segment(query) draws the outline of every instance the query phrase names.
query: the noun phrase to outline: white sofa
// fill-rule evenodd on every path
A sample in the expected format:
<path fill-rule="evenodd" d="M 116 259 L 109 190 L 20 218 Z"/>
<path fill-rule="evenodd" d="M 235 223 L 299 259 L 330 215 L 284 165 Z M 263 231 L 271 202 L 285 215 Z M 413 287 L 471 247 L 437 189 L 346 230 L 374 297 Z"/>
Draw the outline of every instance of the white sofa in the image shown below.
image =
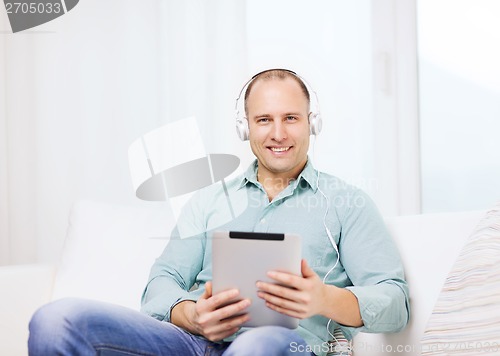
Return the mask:
<path fill-rule="evenodd" d="M 144 205 L 140 207 L 124 206 L 88 201 L 79 201 L 74 206 L 70 215 L 68 230 L 61 262 L 58 266 L 36 265 L 0 266 L 0 355 L 27 355 L 28 322 L 35 309 L 48 301 L 67 296 L 76 296 L 104 300 L 139 309 L 141 292 L 146 282 L 150 267 L 167 242 L 166 238 L 174 223 L 171 212 L 165 205 L 158 204 Z M 393 354 L 419 355 L 420 338 L 446 276 L 467 237 L 485 212 L 469 212 L 396 217 L 386 218 L 387 223 L 400 249 L 410 287 L 412 314 L 408 327 L 401 333 L 386 335 L 359 334 L 355 339 L 354 345 L 355 355 L 368 355 L 373 356 Z"/>

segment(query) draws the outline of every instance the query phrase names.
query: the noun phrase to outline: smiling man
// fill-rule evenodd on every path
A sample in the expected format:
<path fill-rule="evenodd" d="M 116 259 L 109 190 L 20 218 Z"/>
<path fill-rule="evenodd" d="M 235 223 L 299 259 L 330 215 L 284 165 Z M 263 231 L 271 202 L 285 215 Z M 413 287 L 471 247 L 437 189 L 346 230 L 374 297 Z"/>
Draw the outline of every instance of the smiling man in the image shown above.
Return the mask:
<path fill-rule="evenodd" d="M 283 76 L 277 80 L 254 79 L 247 89 L 245 96 L 245 107 L 249 127 L 251 148 L 258 161 L 258 180 L 263 186 L 269 197 L 270 201 L 289 184 L 292 179 L 296 179 L 306 165 L 310 134 L 309 123 L 309 95 L 307 89 L 299 84 L 295 77 Z"/>
<path fill-rule="evenodd" d="M 270 202 L 293 181 L 297 179 L 306 166 L 310 134 L 310 94 L 302 80 L 292 73 L 284 70 L 271 70 L 257 75 L 248 87 L 245 96 L 245 108 L 249 127 L 251 148 L 257 159 L 257 179 L 267 194 Z M 330 319 L 335 319 L 345 325 L 361 327 L 362 322 L 357 300 L 353 293 L 332 286 L 328 288 L 308 265 L 306 260 L 303 260 L 302 270 L 303 278 L 298 278 L 294 276 L 278 273 L 273 276 L 278 283 L 292 287 L 287 289 L 274 284 L 259 283 L 258 287 L 263 291 L 258 295 L 268 302 L 268 306 L 277 311 L 302 319 L 321 314 Z"/>
<path fill-rule="evenodd" d="M 301 236 L 303 256 L 300 276 L 269 270 L 269 275 L 277 284 L 257 282 L 258 294 L 272 310 L 300 319 L 299 328 L 292 330 L 275 326 L 248 328 L 241 327 L 249 318 L 245 311 L 252 301 L 245 299 L 232 303 L 238 296 L 237 289 L 212 294 L 212 254 L 210 241 L 213 231 L 199 228 L 211 226 L 226 198 L 222 187 L 211 186 L 197 193 L 183 211 L 179 223 L 203 232 L 180 240 L 178 228 L 173 231 L 171 240 L 162 254 L 154 263 L 142 300 L 142 314 L 114 306 L 85 301 L 65 300 L 49 304 L 36 313 L 30 325 L 30 355 L 64 354 L 160 355 L 323 355 L 335 348 L 338 337 L 350 340 L 358 332 L 396 332 L 405 327 L 409 318 L 408 290 L 398 252 L 374 204 L 365 193 L 333 176 L 315 170 L 307 156 L 310 135 L 319 133 L 320 125 L 315 114 L 310 112 L 311 93 L 300 77 L 288 70 L 272 69 L 258 74 L 251 79 L 244 90 L 245 118 L 238 118 L 237 127 L 241 139 L 248 139 L 256 159 L 244 174 L 227 183 L 227 194 L 235 196 L 243 193 L 249 199 L 236 201 L 252 203 L 241 207 L 239 216 L 218 229 L 240 231 L 295 233 Z M 347 355 L 350 351 L 344 349 L 340 354 Z"/>

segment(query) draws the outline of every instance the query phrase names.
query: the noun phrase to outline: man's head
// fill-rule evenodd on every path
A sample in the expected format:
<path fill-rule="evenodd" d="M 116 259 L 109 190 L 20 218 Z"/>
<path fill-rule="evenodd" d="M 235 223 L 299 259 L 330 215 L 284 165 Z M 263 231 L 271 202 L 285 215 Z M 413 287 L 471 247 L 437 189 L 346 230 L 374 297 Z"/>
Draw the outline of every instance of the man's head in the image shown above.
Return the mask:
<path fill-rule="evenodd" d="M 286 69 L 271 69 L 259 73 L 253 76 L 242 89 L 236 101 L 236 131 L 241 140 L 246 141 L 249 137 L 249 132 L 247 116 L 248 113 L 247 100 L 256 82 L 263 80 L 283 79 L 290 78 L 296 81 L 300 86 L 304 94 L 308 101 L 310 110 L 309 116 L 310 132 L 313 135 L 317 135 L 321 132 L 322 126 L 322 120 L 319 111 L 319 103 L 315 92 L 311 90 L 303 79 L 294 72 Z M 240 109 L 239 101 L 244 101 L 244 108 Z M 245 115 L 241 115 L 244 111 Z"/>
<path fill-rule="evenodd" d="M 271 70 L 258 74 L 248 86 L 245 95 L 245 108 L 249 131 L 249 138 L 252 150 L 259 162 L 259 179 L 276 178 L 281 178 L 285 179 L 296 178 L 303 168 L 307 160 L 310 130 L 309 125 L 309 111 L 310 101 L 308 89 L 297 76 L 285 70 Z"/>
<path fill-rule="evenodd" d="M 248 86 L 245 92 L 244 100 L 245 106 L 245 114 L 248 118 L 248 108 L 247 101 L 253 87 L 255 83 L 261 80 L 266 81 L 276 79 L 283 80 L 287 78 L 291 78 L 299 84 L 302 91 L 308 103 L 308 112 L 310 105 L 310 95 L 306 85 L 295 73 L 285 69 L 271 69 L 259 73 L 254 76 Z"/>

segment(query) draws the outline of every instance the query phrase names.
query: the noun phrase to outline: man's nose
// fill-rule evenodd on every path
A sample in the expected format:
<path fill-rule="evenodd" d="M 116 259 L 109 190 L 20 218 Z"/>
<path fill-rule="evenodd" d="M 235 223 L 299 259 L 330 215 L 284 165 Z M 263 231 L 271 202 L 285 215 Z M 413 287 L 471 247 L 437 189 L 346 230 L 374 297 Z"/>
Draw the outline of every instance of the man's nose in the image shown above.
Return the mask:
<path fill-rule="evenodd" d="M 272 139 L 276 140 L 277 141 L 282 141 L 286 139 L 287 138 L 286 127 L 284 123 L 280 120 L 274 120 L 273 122 Z"/>

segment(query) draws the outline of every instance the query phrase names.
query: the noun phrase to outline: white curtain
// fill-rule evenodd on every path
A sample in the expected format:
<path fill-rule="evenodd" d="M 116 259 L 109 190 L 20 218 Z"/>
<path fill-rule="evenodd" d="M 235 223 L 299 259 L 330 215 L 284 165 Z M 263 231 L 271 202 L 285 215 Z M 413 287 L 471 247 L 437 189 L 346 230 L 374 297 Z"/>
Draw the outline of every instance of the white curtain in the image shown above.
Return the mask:
<path fill-rule="evenodd" d="M 245 47 L 245 2 L 223 1 L 109 1 L 87 0 L 81 2 L 69 13 L 51 22 L 23 33 L 10 34 L 6 15 L 2 12 L 1 54 L 0 115 L 0 264 L 40 262 L 56 263 L 64 240 L 69 209 L 75 200 L 85 198 L 121 203 L 142 204 L 134 196 L 128 168 L 127 149 L 133 140 L 158 126 L 195 114 L 204 136 L 207 152 L 234 152 L 245 148 L 237 143 L 232 125 L 218 125 L 234 116 L 232 105 L 234 94 L 246 76 Z M 231 136 L 231 140 L 206 140 L 214 135 Z"/>
<path fill-rule="evenodd" d="M 8 177 L 7 172 L 7 133 L 6 110 L 6 87 L 5 52 L 5 36 L 0 36 L 0 265 L 3 264 L 8 263 L 10 259 L 10 247 L 8 235 L 9 228 L 8 209 L 8 190 L 7 181 Z M 5 15 L 0 15 L 0 31 L 5 30 Z"/>
<path fill-rule="evenodd" d="M 323 130 L 317 141 L 314 158 L 317 167 L 359 186 L 373 196 L 384 214 L 397 214 L 401 211 L 395 197 L 403 191 L 415 191 L 400 184 L 407 181 L 396 160 L 386 161 L 392 152 L 405 152 L 405 140 L 399 140 L 395 133 L 399 117 L 394 109 L 398 95 L 376 96 L 377 78 L 391 78 L 392 72 L 377 73 L 373 26 L 393 22 L 393 18 L 372 22 L 376 9 L 392 9 L 396 0 L 366 0 L 353 2 L 321 0 L 306 3 L 302 0 L 278 1 L 186 0 L 151 0 L 138 3 L 127 0 L 84 0 L 64 16 L 28 31 L 11 34 L 5 12 L 0 11 L 0 143 L 0 263 L 57 262 L 65 236 L 69 210 L 75 200 L 84 198 L 125 204 L 152 204 L 135 199 L 129 172 L 127 153 L 129 145 L 138 137 L 169 122 L 195 115 L 208 153 L 233 153 L 242 159 L 240 171 L 253 159 L 247 144 L 239 141 L 234 128 L 234 102 L 245 81 L 259 70 L 275 67 L 290 68 L 305 77 L 318 94 L 324 123 Z M 394 31 L 388 30 L 382 36 L 394 36 Z M 395 62 L 389 50 L 388 61 Z"/>

